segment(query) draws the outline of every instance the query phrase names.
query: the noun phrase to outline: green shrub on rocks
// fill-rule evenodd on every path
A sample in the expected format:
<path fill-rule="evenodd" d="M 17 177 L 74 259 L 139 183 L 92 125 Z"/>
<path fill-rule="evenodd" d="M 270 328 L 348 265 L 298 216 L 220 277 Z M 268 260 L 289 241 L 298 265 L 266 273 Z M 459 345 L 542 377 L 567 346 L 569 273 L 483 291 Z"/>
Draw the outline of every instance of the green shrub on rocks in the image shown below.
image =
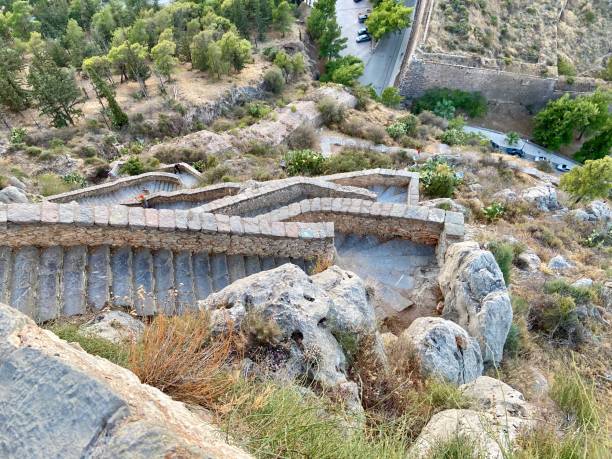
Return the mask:
<path fill-rule="evenodd" d="M 293 150 L 288 152 L 285 156 L 286 168 L 287 174 L 291 176 L 300 175 L 314 176 L 323 174 L 324 166 L 326 161 L 322 154 L 308 149 L 303 150 Z"/>
<path fill-rule="evenodd" d="M 324 97 L 318 102 L 317 107 L 322 117 L 323 123 L 328 126 L 336 124 L 340 124 L 344 120 L 346 116 L 346 112 L 344 106 L 339 103 L 333 98 L 329 96 Z"/>
<path fill-rule="evenodd" d="M 324 169 L 326 174 L 332 174 L 344 172 L 348 172 L 376 168 L 388 168 L 392 166 L 392 161 L 387 155 L 370 150 L 364 150 L 344 149 L 339 153 L 332 156 L 326 160 Z"/>
<path fill-rule="evenodd" d="M 443 160 L 439 159 L 429 159 L 420 170 L 420 176 L 423 187 L 427 195 L 433 198 L 448 198 L 452 197 L 456 186 L 462 181 L 456 174 L 452 167 Z"/>

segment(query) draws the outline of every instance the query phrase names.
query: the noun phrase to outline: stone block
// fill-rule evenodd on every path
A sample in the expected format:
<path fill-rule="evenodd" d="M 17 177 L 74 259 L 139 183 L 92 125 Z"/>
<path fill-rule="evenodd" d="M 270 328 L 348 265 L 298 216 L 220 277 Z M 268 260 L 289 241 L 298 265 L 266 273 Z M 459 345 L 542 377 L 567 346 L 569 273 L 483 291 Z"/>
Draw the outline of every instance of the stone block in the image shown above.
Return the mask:
<path fill-rule="evenodd" d="M 94 207 L 81 205 L 75 209 L 75 223 L 81 226 L 93 226 L 95 222 Z"/>
<path fill-rule="evenodd" d="M 199 231 L 203 228 L 202 227 L 200 212 L 192 209 L 188 211 L 187 216 L 187 228 L 190 230 L 195 231 Z"/>
<path fill-rule="evenodd" d="M 9 222 L 21 224 L 28 224 L 39 223 L 41 218 L 41 208 L 40 204 L 8 204 L 7 213 L 7 221 Z"/>
<path fill-rule="evenodd" d="M 463 213 L 460 212 L 446 211 L 445 220 L 446 223 L 459 224 L 464 224 L 464 217 Z"/>
<path fill-rule="evenodd" d="M 270 227 L 272 236 L 281 237 L 285 237 L 286 234 L 285 229 L 285 223 L 279 222 L 271 222 Z"/>
<path fill-rule="evenodd" d="M 59 223 L 59 206 L 57 203 L 47 202 L 43 202 L 41 206 L 41 222 L 46 223 Z"/>
<path fill-rule="evenodd" d="M 158 229 L 159 227 L 159 211 L 155 209 L 145 209 L 144 215 L 145 219 L 145 225 L 150 229 Z"/>
<path fill-rule="evenodd" d="M 110 207 L 110 213 L 109 222 L 110 226 L 119 227 L 127 227 L 129 222 L 128 215 L 128 207 L 119 205 L 114 205 Z"/>
<path fill-rule="evenodd" d="M 175 224 L 175 217 L 174 210 L 168 209 L 161 209 L 157 212 L 159 212 L 159 229 L 163 231 L 174 231 L 176 227 Z"/>
<path fill-rule="evenodd" d="M 214 217 L 216 221 L 217 227 L 217 231 L 225 233 L 229 233 L 231 231 L 230 222 L 230 218 L 228 215 L 218 214 L 214 214 Z"/>
<path fill-rule="evenodd" d="M 63 204 L 59 204 L 59 223 L 64 224 L 70 224 L 74 223 L 75 219 L 75 208 L 79 204 L 69 203 L 65 204 L 61 203 Z"/>
<path fill-rule="evenodd" d="M 94 209 L 94 224 L 97 226 L 108 226 L 109 224 L 110 214 L 108 206 L 95 206 Z M 61 209 L 61 203 L 60 205 L 60 211 Z"/>
<path fill-rule="evenodd" d="M 229 220 L 230 230 L 232 234 L 241 235 L 244 233 L 243 225 L 242 224 L 241 217 L 235 216 L 231 216 Z"/>
<path fill-rule="evenodd" d="M 446 212 L 442 209 L 434 208 L 430 208 L 428 216 L 428 220 L 431 222 L 440 223 L 444 223 L 445 219 L 445 216 Z"/>
<path fill-rule="evenodd" d="M 186 210 L 179 209 L 175 210 L 175 226 L 177 230 L 187 230 L 188 228 L 188 211 Z"/>
<path fill-rule="evenodd" d="M 133 229 L 141 229 L 146 226 L 145 213 L 145 209 L 140 207 L 129 207 L 128 217 L 129 227 Z"/>

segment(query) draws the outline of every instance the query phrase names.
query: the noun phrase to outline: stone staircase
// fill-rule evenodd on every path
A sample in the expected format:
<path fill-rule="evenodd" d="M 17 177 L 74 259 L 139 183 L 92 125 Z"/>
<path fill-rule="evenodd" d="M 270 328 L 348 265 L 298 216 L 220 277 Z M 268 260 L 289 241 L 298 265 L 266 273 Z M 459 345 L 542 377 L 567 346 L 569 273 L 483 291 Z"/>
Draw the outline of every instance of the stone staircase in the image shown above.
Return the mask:
<path fill-rule="evenodd" d="M 377 293 L 387 306 L 396 312 L 400 312 L 413 304 L 411 293 L 423 277 L 433 268 L 437 269 L 435 246 L 421 244 L 403 239 L 380 240 L 377 236 L 336 233 L 335 237 L 336 259 L 336 264 L 345 269 L 351 270 L 367 282 L 371 283 L 377 287 Z"/>
<path fill-rule="evenodd" d="M 101 205 L 118 204 L 134 200 L 145 191 L 149 193 L 168 192 L 180 189 L 180 186 L 174 183 L 163 181 L 151 181 L 145 184 L 139 184 L 123 188 L 122 189 L 96 195 L 88 196 L 78 200 L 79 204 L 90 205 Z"/>
<path fill-rule="evenodd" d="M 377 195 L 376 199 L 378 202 L 391 203 L 398 203 L 402 204 L 407 203 L 408 191 L 406 187 L 390 186 L 378 185 L 374 185 L 366 188 L 373 192 Z"/>
<path fill-rule="evenodd" d="M 68 316 L 84 313 L 89 310 L 98 310 L 108 305 L 119 307 L 134 307 L 138 315 L 152 315 L 159 312 L 174 314 L 194 307 L 197 301 L 243 277 L 287 263 L 293 263 L 306 270 L 310 268 L 309 263 L 299 259 L 217 254 L 210 254 L 206 252 L 172 251 L 167 249 L 153 250 L 144 248 L 97 246 L 90 247 L 82 246 L 54 246 L 42 248 L 34 246 L 26 246 L 15 248 L 0 245 L 0 301 L 9 304 L 40 322 L 56 318 L 61 315 Z"/>

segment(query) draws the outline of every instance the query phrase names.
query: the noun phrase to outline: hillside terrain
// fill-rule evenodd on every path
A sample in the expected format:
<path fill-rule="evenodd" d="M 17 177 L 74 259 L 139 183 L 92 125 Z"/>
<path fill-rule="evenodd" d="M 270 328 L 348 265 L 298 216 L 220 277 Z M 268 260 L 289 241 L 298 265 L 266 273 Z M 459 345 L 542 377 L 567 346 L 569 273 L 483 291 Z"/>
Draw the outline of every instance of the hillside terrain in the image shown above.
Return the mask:
<path fill-rule="evenodd" d="M 438 87 L 407 103 L 393 86 L 378 92 L 357 82 L 364 69 L 359 59 L 345 55 L 333 0 L 320 0 L 312 7 L 280 0 L 72 1 L 0 1 L 0 458 L 63 457 L 414 459 L 602 459 L 610 457 L 612 417 L 612 91 L 603 85 L 593 93 L 563 95 L 536 112 L 491 102 L 479 93 Z M 438 0 L 429 31 L 426 50 L 533 65 L 554 73 L 571 63 L 576 73 L 599 77 L 610 49 L 612 20 L 609 1 Z M 537 141 L 538 156 L 524 154 L 527 140 Z M 379 17 L 399 6 L 382 0 Z M 470 126 L 495 128 L 491 138 Z"/>
<path fill-rule="evenodd" d="M 546 0 L 531 1 L 473 0 L 466 1 L 440 0 L 435 2 L 425 49 L 431 52 L 445 52 L 498 59 L 509 66 L 520 62 L 536 64 L 544 74 L 554 72 L 559 60 L 566 62 L 580 75 L 597 76 L 604 68 L 611 52 L 610 43 L 612 39 L 612 11 L 607 0 L 570 0 L 566 1 Z"/>

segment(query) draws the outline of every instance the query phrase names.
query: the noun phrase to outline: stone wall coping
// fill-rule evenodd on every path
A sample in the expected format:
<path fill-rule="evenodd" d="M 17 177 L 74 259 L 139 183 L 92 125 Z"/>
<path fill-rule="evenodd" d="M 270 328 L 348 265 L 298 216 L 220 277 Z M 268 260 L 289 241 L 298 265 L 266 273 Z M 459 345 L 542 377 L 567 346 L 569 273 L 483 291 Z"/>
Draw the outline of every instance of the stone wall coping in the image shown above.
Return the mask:
<path fill-rule="evenodd" d="M 223 209 L 250 200 L 268 195 L 297 186 L 308 185 L 354 196 L 359 196 L 363 199 L 368 200 L 376 200 L 376 194 L 366 189 L 357 187 L 340 185 L 317 178 L 296 177 L 277 181 L 257 187 L 249 188 L 234 196 L 228 196 L 211 202 L 200 207 L 201 210 L 209 212 L 218 212 Z"/>
<path fill-rule="evenodd" d="M 334 233 L 333 224 L 323 223 L 304 223 L 297 232 L 291 232 L 296 223 L 275 222 L 275 225 L 261 224 L 259 219 L 207 213 L 197 209 L 186 210 L 156 209 L 147 209 L 117 205 L 92 206 L 73 203 L 60 203 L 44 202 L 31 204 L 0 204 L 0 240 L 3 231 L 21 226 L 40 227 L 41 241 L 47 239 L 43 245 L 54 245 L 46 233 L 46 227 L 50 225 L 78 228 L 83 227 L 104 227 L 107 232 L 116 229 L 145 230 L 172 233 L 184 232 L 249 236 L 311 240 L 333 239 Z"/>
<path fill-rule="evenodd" d="M 228 195 L 234 195 L 240 192 L 243 188 L 244 184 L 233 182 L 226 182 L 203 187 L 186 189 L 182 189 L 174 191 L 165 191 L 153 193 L 146 197 L 146 201 L 151 204 L 164 202 L 187 201 L 191 202 L 196 201 L 200 198 L 205 199 L 207 194 L 211 194 L 226 189 Z M 124 205 L 130 205 L 141 204 L 140 201 L 131 200 L 121 203 Z"/>
<path fill-rule="evenodd" d="M 50 196 L 44 199 L 50 202 L 69 202 L 75 199 L 99 194 L 103 194 L 118 190 L 122 188 L 130 186 L 154 179 L 155 180 L 171 182 L 176 184 L 182 186 L 180 179 L 174 174 L 162 172 L 150 172 L 134 176 L 122 178 L 114 181 L 72 191 Z"/>
<path fill-rule="evenodd" d="M 320 179 L 327 181 L 331 181 L 354 178 L 358 178 L 375 175 L 386 177 L 404 177 L 410 180 L 414 179 L 418 180 L 420 176 L 418 172 L 381 168 L 372 169 L 341 173 L 317 177 Z"/>

